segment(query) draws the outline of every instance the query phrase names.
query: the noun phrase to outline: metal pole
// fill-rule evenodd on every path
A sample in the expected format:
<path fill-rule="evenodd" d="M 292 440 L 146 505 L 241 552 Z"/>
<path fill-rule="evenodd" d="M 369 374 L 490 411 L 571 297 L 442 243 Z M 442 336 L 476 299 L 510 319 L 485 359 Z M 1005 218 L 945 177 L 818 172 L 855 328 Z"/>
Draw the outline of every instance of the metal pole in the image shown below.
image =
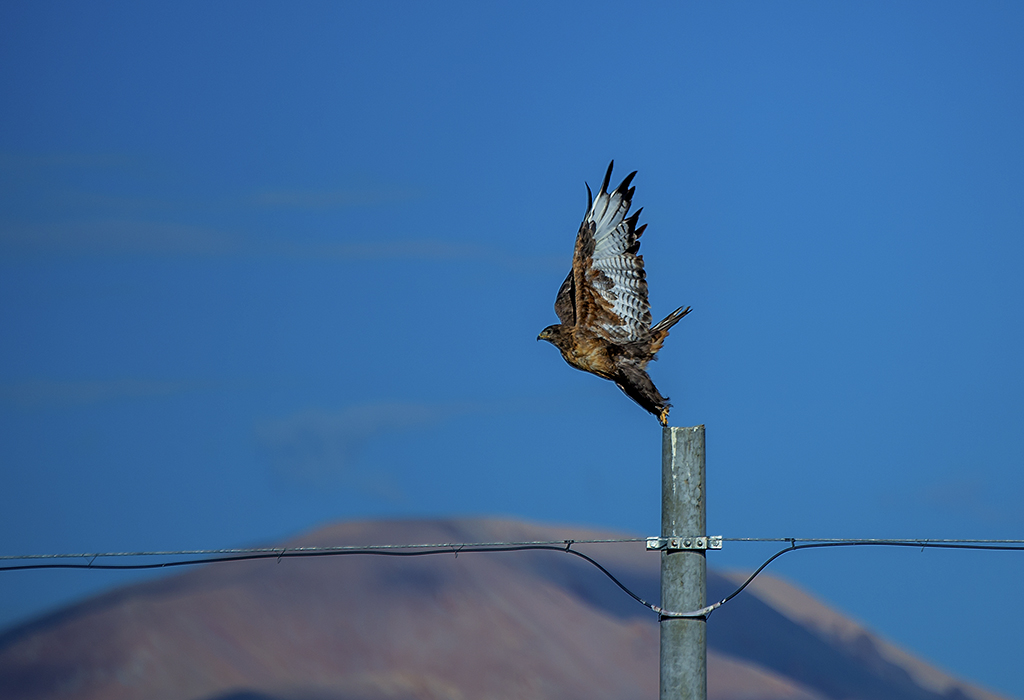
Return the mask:
<path fill-rule="evenodd" d="M 693 427 L 664 427 L 663 432 L 662 471 L 662 538 L 685 538 L 699 536 L 706 539 L 705 468 L 705 426 Z M 660 700 L 707 700 L 706 644 L 706 619 L 673 619 L 660 620 Z M 680 611 L 698 610 L 706 605 L 706 562 L 704 549 L 666 549 L 661 554 L 661 606 L 664 610 Z"/>

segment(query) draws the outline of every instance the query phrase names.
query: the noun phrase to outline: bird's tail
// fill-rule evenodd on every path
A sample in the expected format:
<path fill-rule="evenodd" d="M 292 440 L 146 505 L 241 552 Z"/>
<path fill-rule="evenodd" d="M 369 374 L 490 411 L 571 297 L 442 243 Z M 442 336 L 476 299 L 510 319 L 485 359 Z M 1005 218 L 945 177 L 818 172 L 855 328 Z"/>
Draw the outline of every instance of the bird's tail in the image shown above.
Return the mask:
<path fill-rule="evenodd" d="M 656 416 L 663 426 L 667 424 L 667 418 L 671 405 L 668 398 L 661 395 L 646 372 L 641 367 L 630 364 L 625 364 L 619 367 L 619 374 L 613 379 L 622 391 L 644 409 Z"/>
<path fill-rule="evenodd" d="M 652 338 L 650 353 L 653 356 L 658 352 L 664 343 L 669 334 L 669 330 L 680 320 L 692 310 L 690 306 L 678 308 L 654 326 L 651 328 Z"/>

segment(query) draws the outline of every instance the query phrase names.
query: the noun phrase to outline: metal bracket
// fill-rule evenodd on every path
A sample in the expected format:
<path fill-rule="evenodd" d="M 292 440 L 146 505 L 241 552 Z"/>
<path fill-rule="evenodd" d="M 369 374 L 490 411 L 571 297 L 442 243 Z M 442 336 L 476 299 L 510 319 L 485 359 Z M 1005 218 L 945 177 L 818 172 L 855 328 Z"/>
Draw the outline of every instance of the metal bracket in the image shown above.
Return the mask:
<path fill-rule="evenodd" d="M 646 545 L 647 550 L 655 551 L 660 550 L 671 551 L 694 550 L 722 550 L 723 536 L 689 536 L 677 537 L 651 537 L 647 538 Z"/>

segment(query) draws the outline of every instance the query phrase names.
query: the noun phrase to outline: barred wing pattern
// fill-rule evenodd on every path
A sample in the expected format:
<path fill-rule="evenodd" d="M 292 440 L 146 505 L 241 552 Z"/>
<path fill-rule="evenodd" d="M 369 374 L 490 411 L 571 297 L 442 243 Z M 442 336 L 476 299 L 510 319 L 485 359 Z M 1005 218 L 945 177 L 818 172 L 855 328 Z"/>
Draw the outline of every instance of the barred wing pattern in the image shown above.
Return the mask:
<path fill-rule="evenodd" d="M 577 328 L 588 328 L 610 341 L 618 343 L 646 340 L 651 335 L 651 317 L 642 256 L 638 255 L 639 239 L 647 225 L 636 226 L 641 209 L 627 218 L 634 190 L 630 184 L 636 173 L 630 173 L 612 193 L 606 192 L 614 162 L 609 165 L 600 190 L 595 199 L 588 186 L 588 211 L 577 236 L 571 279 L 566 280 L 574 299 L 575 324 Z"/>

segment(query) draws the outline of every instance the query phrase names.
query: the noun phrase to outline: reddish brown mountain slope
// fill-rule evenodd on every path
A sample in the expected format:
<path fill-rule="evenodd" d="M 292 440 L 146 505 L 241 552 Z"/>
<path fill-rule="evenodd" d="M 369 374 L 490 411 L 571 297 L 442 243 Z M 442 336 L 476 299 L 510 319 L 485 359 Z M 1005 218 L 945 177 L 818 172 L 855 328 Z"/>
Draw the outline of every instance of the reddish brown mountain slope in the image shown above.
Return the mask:
<path fill-rule="evenodd" d="M 558 551 L 401 557 L 353 556 L 208 565 L 177 576 L 113 591 L 0 635 L 0 698 L 20 699 L 341 700 L 450 700 L 531 698 L 653 700 L 658 696 L 658 640 L 656 619 L 587 563 Z M 777 580 L 766 579 L 753 593 L 739 596 L 709 619 L 709 696 L 714 700 L 821 700 L 829 698 L 876 700 L 997 700 L 993 696 L 956 681 L 888 645 L 821 604 Z M 582 539 L 614 536 L 606 533 L 494 520 L 353 522 L 327 527 L 290 542 L 289 546 L 388 543 L 475 542 Z M 641 544 L 580 545 L 646 599 L 658 599 L 658 558 Z M 735 585 L 722 575 L 709 573 L 709 598 L 722 596 Z"/>

